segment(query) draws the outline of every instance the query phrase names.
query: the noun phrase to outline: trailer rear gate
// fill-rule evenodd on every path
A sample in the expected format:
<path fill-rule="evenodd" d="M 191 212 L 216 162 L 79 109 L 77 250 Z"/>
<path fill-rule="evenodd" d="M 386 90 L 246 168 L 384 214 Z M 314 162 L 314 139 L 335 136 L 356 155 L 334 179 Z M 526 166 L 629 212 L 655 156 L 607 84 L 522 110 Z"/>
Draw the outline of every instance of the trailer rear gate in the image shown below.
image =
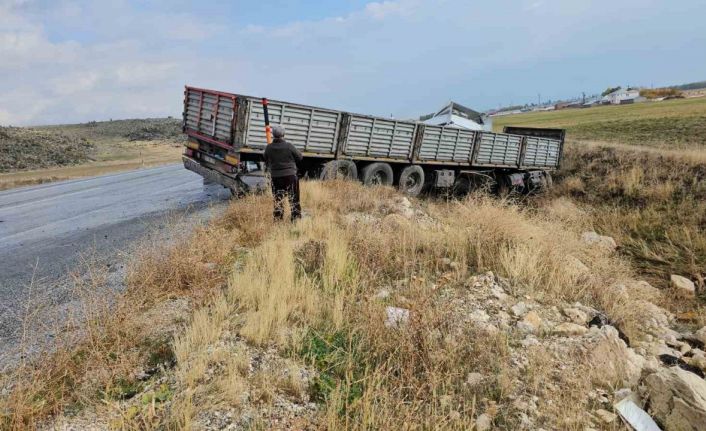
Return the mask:
<path fill-rule="evenodd" d="M 522 167 L 552 168 L 557 167 L 559 163 L 560 147 L 560 142 L 551 139 L 532 137 L 527 137 L 524 158 L 522 163 Z"/>
<path fill-rule="evenodd" d="M 234 109 L 236 100 L 236 96 L 198 89 L 192 88 L 187 88 L 185 96 L 185 101 L 184 122 L 185 128 L 203 136 L 228 145 L 232 145 L 232 135 L 234 120 Z"/>

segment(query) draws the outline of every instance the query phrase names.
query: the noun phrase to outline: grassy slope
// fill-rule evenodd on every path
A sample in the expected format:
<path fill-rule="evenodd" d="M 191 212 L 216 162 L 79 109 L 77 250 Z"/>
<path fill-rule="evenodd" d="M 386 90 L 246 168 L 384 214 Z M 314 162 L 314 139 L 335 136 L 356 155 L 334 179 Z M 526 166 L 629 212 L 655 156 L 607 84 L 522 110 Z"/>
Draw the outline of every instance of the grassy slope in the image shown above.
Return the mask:
<path fill-rule="evenodd" d="M 295 226 L 272 223 L 270 197 L 259 195 L 235 202 L 222 217 L 175 244 L 156 244 L 137 256 L 128 271 L 127 292 L 116 300 L 115 313 L 104 307 L 89 316 L 86 340 L 63 348 L 46 361 L 19 369 L 20 381 L 0 402 L 0 428 L 31 428 L 44 416 L 101 408 L 100 421 L 110 419 L 115 429 L 200 429 L 202 413 L 232 409 L 252 419 L 248 429 L 393 429 L 404 423 L 411 429 L 470 429 L 482 411 L 501 429 L 519 429 L 519 416 L 513 400 L 536 396 L 541 400 L 538 424 L 550 429 L 584 429 L 591 419 L 583 413 L 593 407 L 587 395 L 593 384 L 584 374 L 586 354 L 563 355 L 560 363 L 541 349 L 527 349 L 527 364 L 519 368 L 511 352 L 526 352 L 519 342 L 522 334 L 482 330 L 466 320 L 472 309 L 494 303 L 465 304 L 482 283 L 473 275 L 489 270 L 508 278 L 514 294 L 523 299 L 538 298 L 550 305 L 577 301 L 597 307 L 622 326 L 632 339 L 638 339 L 651 313 L 639 313 L 642 301 L 626 296 L 617 301 L 612 286 L 632 276 L 627 266 L 605 250 L 588 247 L 578 239 L 586 221 L 569 207 L 541 214 L 480 195 L 462 202 L 414 202 L 415 216 L 404 216 L 403 199 L 390 189 L 367 189 L 357 184 L 305 182 L 302 199 L 311 216 Z M 187 300 L 195 310 L 186 327 L 168 334 L 158 330 L 166 304 Z M 409 325 L 393 331 L 384 326 L 385 305 L 404 306 L 414 313 Z M 284 423 L 277 412 L 281 404 L 305 405 L 314 400 L 319 409 L 284 413 Z M 316 371 L 305 384 L 292 376 L 304 366 Z M 589 272 L 567 262 L 568 256 L 578 256 L 591 268 Z M 147 379 L 136 377 L 135 370 L 164 367 Z M 486 376 L 481 384 L 466 384 L 470 372 Z M 389 298 L 375 298 L 381 288 L 390 291 Z M 443 262 L 445 258 L 457 263 L 455 268 Z"/>
<path fill-rule="evenodd" d="M 528 113 L 516 115 L 493 117 L 494 128 L 499 131 L 506 125 L 567 128 L 568 140 L 590 140 L 656 146 L 676 146 L 683 147 L 697 145 L 706 145 L 706 98 L 694 98 L 616 106 L 605 106 L 582 109 L 568 109 L 548 112 Z"/>
<path fill-rule="evenodd" d="M 704 146 L 706 142 L 706 97 L 662 102 L 527 114 L 495 118 L 495 127 L 500 130 L 503 125 L 521 125 L 541 127 L 567 127 L 568 141 L 564 166 L 557 176 L 559 186 L 556 193 L 568 195 L 594 209 L 594 224 L 597 230 L 615 237 L 621 245 L 621 250 L 650 281 L 661 287 L 667 287 L 670 274 L 680 274 L 690 278 L 703 287 L 706 274 L 706 161 Z M 692 304 L 677 309 L 691 308 Z M 580 141 L 593 141 L 590 145 Z"/>

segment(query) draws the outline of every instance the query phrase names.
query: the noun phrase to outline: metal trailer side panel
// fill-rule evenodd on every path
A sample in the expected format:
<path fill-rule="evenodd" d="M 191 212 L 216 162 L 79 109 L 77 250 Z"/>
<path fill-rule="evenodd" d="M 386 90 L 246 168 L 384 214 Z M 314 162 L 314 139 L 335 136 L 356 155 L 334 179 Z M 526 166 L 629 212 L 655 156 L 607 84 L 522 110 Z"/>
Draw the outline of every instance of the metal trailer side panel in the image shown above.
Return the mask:
<path fill-rule="evenodd" d="M 477 147 L 474 152 L 473 166 L 479 166 L 518 168 L 520 159 L 523 136 L 488 132 L 479 132 L 481 137 L 477 140 Z"/>
<path fill-rule="evenodd" d="M 233 139 L 233 126 L 235 115 L 235 106 L 236 96 L 215 92 L 187 87 L 185 91 L 183 125 L 186 132 L 190 132 L 207 137 L 226 145 L 232 145 Z"/>
<path fill-rule="evenodd" d="M 463 162 L 470 163 L 476 132 L 464 129 L 429 125 L 426 124 L 422 132 L 421 142 L 417 157 L 418 162 L 428 162 L 433 161 L 442 162 Z"/>
<path fill-rule="evenodd" d="M 409 160 L 412 154 L 414 139 L 417 128 L 417 124 L 413 122 L 407 122 L 353 114 L 349 114 L 350 122 L 347 127 L 344 142 L 343 155 L 350 157 L 378 157 L 388 159 L 398 159 Z"/>
<path fill-rule="evenodd" d="M 342 113 L 337 111 L 300 105 L 277 101 L 268 101 L 268 108 L 270 125 L 282 125 L 286 131 L 286 140 L 303 152 L 331 155 L 336 152 L 337 138 Z M 267 144 L 265 133 L 264 113 L 261 100 L 248 97 L 247 118 L 244 147 L 257 150 L 263 150 Z"/>
<path fill-rule="evenodd" d="M 528 136 L 526 139 L 526 147 L 523 162 L 521 167 L 536 168 L 558 168 L 561 146 L 561 141 L 552 139 L 533 137 Z"/>

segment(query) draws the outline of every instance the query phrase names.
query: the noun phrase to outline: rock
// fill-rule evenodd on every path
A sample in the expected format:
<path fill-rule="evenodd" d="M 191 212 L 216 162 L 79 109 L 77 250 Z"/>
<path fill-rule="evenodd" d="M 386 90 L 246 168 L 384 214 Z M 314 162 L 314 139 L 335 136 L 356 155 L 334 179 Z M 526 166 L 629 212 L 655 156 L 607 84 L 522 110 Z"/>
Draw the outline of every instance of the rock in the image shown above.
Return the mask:
<path fill-rule="evenodd" d="M 409 220 L 405 217 L 399 214 L 394 213 L 388 215 L 383 218 L 382 223 L 383 227 L 392 230 L 397 230 L 409 228 L 410 224 Z"/>
<path fill-rule="evenodd" d="M 609 236 L 603 236 L 596 233 L 596 232 L 591 231 L 589 232 L 584 232 L 581 237 L 584 242 L 589 245 L 596 245 L 605 248 L 606 250 L 613 251 L 617 249 L 617 244 L 613 238 Z"/>
<path fill-rule="evenodd" d="M 529 348 L 527 347 L 535 346 L 540 344 L 539 340 L 535 337 L 531 335 L 527 335 L 520 343 L 524 348 Z"/>
<path fill-rule="evenodd" d="M 382 300 L 386 299 L 390 297 L 390 291 L 387 289 L 382 289 L 372 297 L 375 299 Z"/>
<path fill-rule="evenodd" d="M 578 274 L 585 274 L 591 271 L 582 261 L 577 258 L 573 256 L 568 256 L 567 258 L 566 267 L 569 271 Z"/>
<path fill-rule="evenodd" d="M 672 288 L 674 288 L 677 294 L 684 297 L 695 297 L 695 284 L 690 280 L 682 276 L 673 274 L 670 278 Z"/>
<path fill-rule="evenodd" d="M 385 327 L 392 328 L 402 326 L 407 324 L 409 320 L 410 314 L 410 310 L 397 307 L 389 306 L 385 308 L 386 312 L 386 316 Z"/>
<path fill-rule="evenodd" d="M 588 314 L 578 308 L 568 307 L 562 310 L 565 315 L 575 324 L 584 325 L 588 322 L 589 318 Z"/>
<path fill-rule="evenodd" d="M 584 326 L 573 323 L 565 322 L 558 325 L 551 330 L 554 335 L 565 336 L 579 336 L 585 334 L 589 330 Z"/>
<path fill-rule="evenodd" d="M 401 215 L 407 219 L 411 219 L 415 214 L 415 212 L 410 201 L 405 197 L 401 197 L 396 200 L 396 209 L 397 213 Z"/>
<path fill-rule="evenodd" d="M 589 341 L 586 346 L 590 354 L 587 359 L 592 371 L 592 379 L 597 385 L 608 387 L 613 386 L 617 383 L 622 386 L 633 387 L 638 383 L 646 363 L 645 358 L 637 354 L 627 346 L 625 342 L 619 338 L 618 331 L 609 324 L 600 328 L 592 328 L 587 337 Z"/>
<path fill-rule="evenodd" d="M 644 380 L 651 413 L 663 424 L 666 431 L 675 430 L 702 430 L 706 420 L 706 381 L 695 374 L 677 367 L 662 368 L 655 373 L 648 375 Z"/>
<path fill-rule="evenodd" d="M 629 388 L 622 388 L 615 391 L 614 394 L 614 402 L 616 403 L 621 401 L 627 398 L 634 402 L 636 404 L 640 404 L 639 396 Z"/>
<path fill-rule="evenodd" d="M 478 386 L 484 379 L 484 377 L 481 373 L 473 372 L 468 374 L 466 380 L 466 384 L 472 387 Z"/>
<path fill-rule="evenodd" d="M 517 303 L 511 307 L 511 311 L 513 315 L 517 317 L 521 317 L 525 315 L 529 309 L 527 305 L 523 302 L 519 302 Z"/>
<path fill-rule="evenodd" d="M 617 417 L 617 415 L 613 413 L 603 409 L 599 409 L 595 411 L 596 416 L 597 416 L 604 422 L 608 424 L 614 422 Z"/>
<path fill-rule="evenodd" d="M 484 310 L 480 309 L 475 309 L 469 316 L 470 320 L 477 324 L 488 322 L 490 318 L 490 317 Z"/>
<path fill-rule="evenodd" d="M 706 355 L 699 352 L 690 357 L 684 358 L 684 361 L 688 364 L 699 369 L 704 372 L 706 372 Z"/>
<path fill-rule="evenodd" d="M 539 315 L 534 311 L 529 311 L 522 320 L 523 321 L 518 322 L 517 327 L 519 330 L 525 333 L 534 333 L 538 332 L 541 326 L 542 321 Z"/>
<path fill-rule="evenodd" d="M 706 345 L 706 326 L 705 326 L 694 333 L 694 337 L 703 344 Z"/>
<path fill-rule="evenodd" d="M 478 431 L 487 431 L 491 429 L 492 423 L 492 418 L 487 414 L 483 413 L 476 419 L 475 426 L 475 430 Z"/>
<path fill-rule="evenodd" d="M 491 287 L 491 295 L 497 299 L 501 301 L 506 301 L 509 297 L 500 286 L 495 285 Z"/>

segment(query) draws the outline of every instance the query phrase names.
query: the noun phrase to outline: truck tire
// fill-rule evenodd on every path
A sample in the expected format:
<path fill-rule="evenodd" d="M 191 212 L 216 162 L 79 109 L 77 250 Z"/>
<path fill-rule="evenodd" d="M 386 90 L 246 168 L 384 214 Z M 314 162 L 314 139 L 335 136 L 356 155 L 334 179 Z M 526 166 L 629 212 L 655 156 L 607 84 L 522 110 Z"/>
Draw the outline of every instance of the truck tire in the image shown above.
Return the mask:
<path fill-rule="evenodd" d="M 377 162 L 366 165 L 362 170 L 361 177 L 362 182 L 367 186 L 380 185 L 389 186 L 393 184 L 393 171 L 389 164 L 380 162 Z"/>
<path fill-rule="evenodd" d="M 354 180 L 358 178 L 358 174 L 357 167 L 353 161 L 347 160 L 333 160 L 324 164 L 320 177 L 323 180 L 343 179 L 350 180 Z"/>
<path fill-rule="evenodd" d="M 425 177 L 424 169 L 417 165 L 410 165 L 403 169 L 400 175 L 398 189 L 402 192 L 410 196 L 415 197 L 421 193 L 424 187 Z"/>
<path fill-rule="evenodd" d="M 458 198 L 463 197 L 469 194 L 471 190 L 471 182 L 470 178 L 466 175 L 458 175 L 455 180 L 452 188 L 452 192 L 453 196 Z"/>

